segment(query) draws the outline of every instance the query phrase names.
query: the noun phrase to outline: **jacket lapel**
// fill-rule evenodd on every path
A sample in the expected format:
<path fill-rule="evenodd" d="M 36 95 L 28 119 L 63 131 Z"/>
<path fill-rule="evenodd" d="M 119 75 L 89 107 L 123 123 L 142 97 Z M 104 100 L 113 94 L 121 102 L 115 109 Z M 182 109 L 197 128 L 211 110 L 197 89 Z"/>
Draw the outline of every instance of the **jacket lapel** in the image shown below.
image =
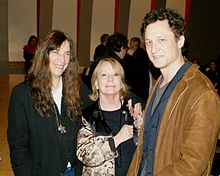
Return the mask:
<path fill-rule="evenodd" d="M 158 135 L 158 141 L 162 141 L 161 140 L 163 136 L 164 130 L 166 129 L 167 123 L 168 123 L 170 119 L 174 109 L 175 109 L 176 105 L 181 98 L 184 92 L 187 88 L 187 85 L 185 81 L 183 82 L 184 81 L 180 82 L 179 82 L 172 92 L 165 108 L 163 116 L 161 120 L 161 122 Z"/>
<path fill-rule="evenodd" d="M 158 153 L 158 150 L 160 147 L 163 137 L 163 135 L 166 129 L 167 125 L 168 124 L 170 119 L 172 118 L 172 114 L 174 110 L 175 109 L 177 104 L 181 99 L 184 95 L 184 93 L 188 88 L 187 84 L 187 80 L 191 78 L 194 73 L 193 73 L 195 70 L 195 66 L 190 66 L 192 67 L 188 69 L 185 74 L 182 78 L 182 80 L 178 82 L 176 86 L 173 90 L 168 101 L 164 111 L 163 117 L 162 117 L 158 134 L 157 144 L 155 154 L 155 158 L 159 158 L 157 157 Z"/>
<path fill-rule="evenodd" d="M 134 155 L 134 158 L 136 162 L 134 162 L 135 164 L 135 168 L 134 166 L 135 171 L 133 172 L 138 173 L 139 168 L 142 158 L 143 145 L 144 131 L 144 123 L 146 116 L 146 112 L 149 106 L 150 102 L 158 84 L 160 79 L 161 79 L 161 75 L 159 79 L 158 79 L 149 95 L 148 100 L 145 107 L 143 115 L 143 123 L 140 129 L 140 133 L 139 134 L 137 147 L 136 151 Z"/>

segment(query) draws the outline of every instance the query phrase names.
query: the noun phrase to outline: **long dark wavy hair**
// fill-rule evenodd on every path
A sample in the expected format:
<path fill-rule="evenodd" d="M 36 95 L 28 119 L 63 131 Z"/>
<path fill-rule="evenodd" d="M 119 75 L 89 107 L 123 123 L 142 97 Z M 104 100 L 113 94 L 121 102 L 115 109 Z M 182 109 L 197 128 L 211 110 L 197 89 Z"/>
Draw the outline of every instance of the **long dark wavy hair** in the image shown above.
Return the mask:
<path fill-rule="evenodd" d="M 74 50 L 74 45 L 72 39 L 64 33 L 60 31 L 56 30 L 52 30 L 43 36 L 37 48 L 34 58 L 33 64 L 28 74 L 28 79 L 30 82 L 31 95 L 32 95 L 35 107 L 41 115 L 46 117 L 50 117 L 51 110 L 53 112 L 54 101 L 52 95 L 52 79 L 51 72 L 49 66 L 49 56 L 50 52 L 54 50 L 59 49 L 63 42 L 67 40 L 70 44 L 71 57 L 68 65 L 66 69 L 62 75 L 63 85 L 63 94 L 65 105 L 67 109 L 67 113 L 72 120 L 76 119 L 81 114 L 80 105 L 80 96 L 79 92 L 80 86 L 80 77 L 78 71 L 78 64 L 75 59 Z"/>

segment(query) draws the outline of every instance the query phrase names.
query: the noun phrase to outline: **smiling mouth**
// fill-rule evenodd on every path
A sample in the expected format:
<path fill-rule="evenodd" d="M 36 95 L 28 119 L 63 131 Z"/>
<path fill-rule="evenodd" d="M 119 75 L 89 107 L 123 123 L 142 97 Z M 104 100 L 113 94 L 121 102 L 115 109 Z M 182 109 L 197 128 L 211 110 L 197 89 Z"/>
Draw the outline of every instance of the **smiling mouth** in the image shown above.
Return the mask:
<path fill-rule="evenodd" d="M 54 66 L 58 69 L 63 69 L 64 66 L 56 66 L 58 65 Z"/>
<path fill-rule="evenodd" d="M 157 60 L 161 58 L 163 56 L 159 55 L 156 55 L 158 56 L 153 56 L 154 59 Z"/>
<path fill-rule="evenodd" d="M 113 85 L 107 85 L 109 86 L 105 86 L 108 87 L 116 87 Z"/>

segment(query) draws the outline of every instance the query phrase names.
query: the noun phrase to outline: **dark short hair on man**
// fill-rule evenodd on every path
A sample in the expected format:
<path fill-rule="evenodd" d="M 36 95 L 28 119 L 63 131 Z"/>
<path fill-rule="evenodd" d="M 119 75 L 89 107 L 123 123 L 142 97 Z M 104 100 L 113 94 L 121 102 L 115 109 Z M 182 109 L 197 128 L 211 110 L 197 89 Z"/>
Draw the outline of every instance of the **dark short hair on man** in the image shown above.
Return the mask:
<path fill-rule="evenodd" d="M 108 49 L 114 52 L 120 52 L 121 50 L 121 48 L 128 48 L 128 40 L 126 35 L 122 33 L 118 32 L 115 33 L 108 37 L 106 45 Z"/>
<path fill-rule="evenodd" d="M 159 21 L 168 20 L 168 23 L 175 36 L 176 39 L 178 40 L 180 36 L 185 35 L 186 29 L 185 22 L 182 16 L 179 14 L 174 10 L 163 8 L 159 8 L 161 9 L 156 9 L 152 10 L 149 14 L 148 12 L 144 18 L 144 22 L 142 24 L 141 31 L 142 35 L 143 35 L 147 26 L 153 23 L 154 23 L 159 20 Z"/>

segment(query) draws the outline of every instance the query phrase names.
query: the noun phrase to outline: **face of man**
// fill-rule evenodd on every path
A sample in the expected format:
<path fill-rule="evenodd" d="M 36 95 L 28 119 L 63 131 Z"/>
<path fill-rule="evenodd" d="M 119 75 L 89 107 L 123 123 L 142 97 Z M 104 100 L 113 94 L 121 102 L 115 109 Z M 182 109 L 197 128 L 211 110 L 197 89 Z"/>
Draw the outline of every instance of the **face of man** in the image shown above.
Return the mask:
<path fill-rule="evenodd" d="M 164 21 L 157 21 L 147 26 L 145 32 L 145 40 L 146 48 L 148 55 L 154 66 L 160 69 L 161 70 L 171 68 L 174 66 L 179 64 L 180 60 L 182 60 L 181 49 L 183 46 L 185 37 L 181 35 L 178 41 L 175 38 L 174 34 L 171 29 L 169 25 L 167 20 L 162 20 Z"/>

